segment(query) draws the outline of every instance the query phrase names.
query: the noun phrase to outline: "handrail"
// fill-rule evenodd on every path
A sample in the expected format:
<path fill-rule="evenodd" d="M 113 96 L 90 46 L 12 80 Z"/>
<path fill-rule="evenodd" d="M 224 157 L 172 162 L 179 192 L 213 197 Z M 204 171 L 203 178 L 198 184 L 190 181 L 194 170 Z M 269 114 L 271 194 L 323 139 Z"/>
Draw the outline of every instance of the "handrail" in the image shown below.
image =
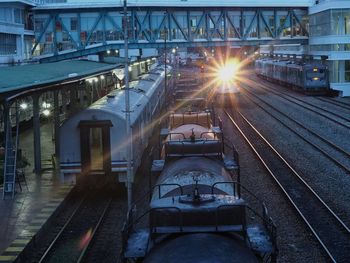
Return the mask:
<path fill-rule="evenodd" d="M 211 192 L 212 196 L 214 193 L 214 189 L 216 185 L 218 185 L 223 184 L 221 185 L 228 184 L 232 184 L 233 186 L 233 195 L 236 196 L 236 187 L 235 187 L 237 184 L 237 182 L 233 181 L 229 182 L 227 181 L 225 182 L 218 182 L 214 183 L 211 187 Z M 239 194 L 238 197 L 239 198 L 241 198 Z"/>
<path fill-rule="evenodd" d="M 262 220 L 263 223 L 271 237 L 272 240 L 271 241 L 273 246 L 273 250 L 277 248 L 277 228 L 271 217 L 268 216 L 267 211 L 265 204 L 263 204 L 263 215 L 261 215 L 249 206 L 247 205 L 246 207 Z"/>
<path fill-rule="evenodd" d="M 205 134 L 213 134 L 215 139 L 216 138 L 218 137 L 218 133 L 217 133 L 213 131 L 205 131 L 207 132 L 203 132 L 201 133 L 199 138 L 204 138 L 202 136 Z M 205 139 L 207 139 L 206 137 Z"/>
<path fill-rule="evenodd" d="M 145 194 L 140 197 L 135 201 L 133 202 L 131 206 L 132 207 L 131 211 L 135 206 L 136 208 L 136 204 L 139 203 L 139 202 L 144 200 L 146 196 L 152 196 L 149 194 L 152 194 L 155 188 L 160 187 L 164 185 L 168 185 L 171 186 L 169 185 L 179 186 L 181 195 L 183 195 L 183 189 L 181 185 L 179 184 L 175 184 L 176 183 L 172 184 L 157 184 L 153 186 L 152 186 L 151 190 L 147 191 Z M 130 211 L 129 209 L 128 213 Z"/>
<path fill-rule="evenodd" d="M 152 187 L 153 191 L 157 186 L 158 190 L 158 196 L 160 200 L 161 198 L 161 187 L 164 186 L 178 186 L 178 187 L 180 190 L 180 194 L 183 195 L 183 189 L 181 185 L 179 184 L 173 183 L 170 183 L 166 184 L 158 184 Z"/>
<path fill-rule="evenodd" d="M 169 206 L 170 207 L 163 207 L 155 208 L 151 208 L 150 213 L 151 216 L 150 221 L 150 228 L 152 233 L 153 231 L 153 216 L 152 218 L 153 211 L 162 210 L 170 210 L 168 209 L 176 210 L 179 214 L 179 222 L 180 222 L 179 226 L 181 233 L 183 230 L 183 218 L 182 211 L 181 209 L 177 207 L 173 207 Z"/>
<path fill-rule="evenodd" d="M 223 208 L 238 207 L 245 207 L 244 205 L 240 204 L 224 204 L 226 205 L 221 205 L 217 207 L 216 208 L 215 213 L 216 219 L 215 228 L 216 226 L 216 231 L 218 231 L 218 226 L 219 226 L 218 222 L 219 216 L 219 210 Z M 242 229 L 246 229 L 245 222 L 244 223 L 244 228 Z"/>
<path fill-rule="evenodd" d="M 213 190 L 213 186 L 214 188 L 216 184 L 226 184 L 224 183 L 230 184 L 234 183 L 240 186 L 240 188 L 244 189 L 244 190 L 258 201 L 261 205 L 266 207 L 265 203 L 262 201 L 253 193 L 245 187 L 239 182 L 233 181 L 224 181 L 222 182 L 217 182 L 212 185 L 212 192 Z M 213 195 L 213 192 L 212 193 Z"/>
<path fill-rule="evenodd" d="M 168 137 L 170 141 L 171 139 L 171 135 L 182 135 L 184 140 L 185 139 L 186 139 L 185 135 L 183 133 L 169 132 L 168 136 L 170 137 Z"/>

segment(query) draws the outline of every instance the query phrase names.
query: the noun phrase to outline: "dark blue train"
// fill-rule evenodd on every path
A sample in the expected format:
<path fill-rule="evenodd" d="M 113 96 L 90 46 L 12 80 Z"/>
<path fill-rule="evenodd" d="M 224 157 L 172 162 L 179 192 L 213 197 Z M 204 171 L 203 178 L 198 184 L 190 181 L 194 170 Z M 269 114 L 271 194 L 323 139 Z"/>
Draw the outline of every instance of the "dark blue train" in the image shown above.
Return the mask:
<path fill-rule="evenodd" d="M 329 91 L 329 72 L 327 66 L 316 62 L 306 63 L 295 61 L 288 60 L 284 59 L 278 60 L 270 58 L 263 58 L 255 61 L 255 70 L 257 75 L 266 79 L 272 81 L 285 85 L 300 89 L 306 93 L 311 94 L 315 93 L 320 94 L 320 93 L 325 94 Z"/>

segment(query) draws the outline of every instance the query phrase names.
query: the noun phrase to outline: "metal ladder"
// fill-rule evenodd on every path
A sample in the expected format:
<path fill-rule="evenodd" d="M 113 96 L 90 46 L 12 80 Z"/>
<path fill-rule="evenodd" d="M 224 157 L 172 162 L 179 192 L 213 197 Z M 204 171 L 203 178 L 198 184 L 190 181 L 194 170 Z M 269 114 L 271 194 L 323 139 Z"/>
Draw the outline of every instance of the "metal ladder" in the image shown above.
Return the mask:
<path fill-rule="evenodd" d="M 3 199 L 10 196 L 14 199 L 15 189 L 16 178 L 17 164 L 17 152 L 19 141 L 19 117 L 17 100 L 15 104 L 16 106 L 16 115 L 15 119 L 16 123 L 16 131 L 14 141 L 15 139 L 15 145 L 13 145 L 11 118 L 10 114 L 8 109 L 6 118 L 5 141 L 5 155 L 4 168 L 4 172 L 3 176 L 4 176 Z"/>

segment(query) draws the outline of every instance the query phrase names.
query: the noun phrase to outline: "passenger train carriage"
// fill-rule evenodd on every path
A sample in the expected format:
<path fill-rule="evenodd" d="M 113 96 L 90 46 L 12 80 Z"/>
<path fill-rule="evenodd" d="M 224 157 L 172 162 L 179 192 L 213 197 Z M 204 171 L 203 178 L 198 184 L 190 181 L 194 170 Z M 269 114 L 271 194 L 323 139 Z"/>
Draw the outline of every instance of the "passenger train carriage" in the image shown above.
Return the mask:
<path fill-rule="evenodd" d="M 123 233 L 123 244 L 122 257 L 125 262 L 184 263 L 215 262 L 219 263 L 236 262 L 257 262 L 269 259 L 275 263 L 277 251 L 275 245 L 275 228 L 263 204 L 263 215 L 258 214 L 252 210 L 241 196 L 241 191 L 248 193 L 239 183 L 240 179 L 238 155 L 233 146 L 229 155 L 226 153 L 222 128 L 212 125 L 211 114 L 207 112 L 171 113 L 168 128 L 162 130 L 163 148 L 162 159 L 153 161 L 152 173 L 156 178 L 157 183 L 153 188 L 148 212 L 142 211 L 138 217 L 138 210 L 130 209 Z M 260 219 L 261 225 L 250 221 L 254 219 Z M 248 211 L 253 212 L 253 216 L 249 215 Z"/>
<path fill-rule="evenodd" d="M 75 176 L 78 175 L 83 178 L 86 174 L 102 174 L 109 175 L 113 173 L 118 175 L 118 182 L 126 182 L 126 177 L 127 161 L 126 157 L 127 153 L 127 144 L 125 112 L 125 89 L 117 89 L 94 103 L 89 107 L 73 116 L 62 125 L 60 132 L 60 168 L 62 180 L 76 180 Z M 165 101 L 164 95 L 164 66 L 150 71 L 150 73 L 140 76 L 139 80 L 130 82 L 130 107 L 131 131 L 133 139 L 132 152 L 132 160 L 133 176 L 140 163 L 143 150 L 147 147 L 149 135 L 152 133 L 153 123 L 156 120 Z M 167 72 L 171 72 L 171 67 L 168 67 Z"/>
<path fill-rule="evenodd" d="M 290 86 L 296 87 L 302 90 L 307 93 L 326 93 L 329 89 L 329 74 L 327 66 L 316 62 L 310 63 L 295 62 L 288 60 L 279 60 L 267 58 L 255 60 L 255 68 L 256 74 L 268 80 L 277 82 L 282 84 L 286 84 Z"/>

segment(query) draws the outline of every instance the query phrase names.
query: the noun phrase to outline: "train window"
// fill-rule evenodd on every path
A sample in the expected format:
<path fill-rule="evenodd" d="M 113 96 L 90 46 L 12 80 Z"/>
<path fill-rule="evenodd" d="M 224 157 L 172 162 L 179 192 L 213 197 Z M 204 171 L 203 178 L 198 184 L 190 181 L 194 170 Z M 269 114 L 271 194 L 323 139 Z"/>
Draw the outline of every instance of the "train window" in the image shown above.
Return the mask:
<path fill-rule="evenodd" d="M 90 147 L 91 166 L 91 170 L 103 170 L 103 152 L 102 133 L 102 129 L 100 128 L 91 128 L 90 131 L 90 143 L 89 141 Z"/>

